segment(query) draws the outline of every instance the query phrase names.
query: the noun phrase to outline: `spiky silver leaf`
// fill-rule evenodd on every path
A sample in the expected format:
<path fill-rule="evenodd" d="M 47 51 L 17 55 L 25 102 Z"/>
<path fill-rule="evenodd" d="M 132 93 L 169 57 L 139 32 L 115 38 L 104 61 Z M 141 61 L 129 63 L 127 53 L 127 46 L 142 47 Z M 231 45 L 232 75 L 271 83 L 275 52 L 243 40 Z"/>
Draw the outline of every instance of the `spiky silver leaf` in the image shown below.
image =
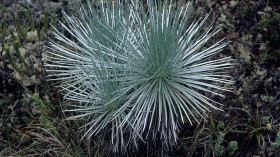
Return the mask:
<path fill-rule="evenodd" d="M 80 7 L 79 16 L 75 17 L 63 13 L 68 26 L 62 24 L 63 28 L 74 37 L 75 42 L 56 30 L 54 34 L 57 40 L 56 42 L 51 42 L 48 53 L 49 62 L 45 64 L 52 80 L 59 80 L 61 88 L 65 95 L 65 99 L 71 100 L 76 102 L 69 111 L 77 112 L 76 118 L 87 117 L 88 121 L 86 136 L 97 135 L 105 131 L 110 132 L 112 144 L 116 151 L 123 148 L 132 141 L 137 146 L 137 139 L 145 140 L 149 139 L 156 140 L 160 139 L 168 146 L 175 144 L 179 130 L 180 123 L 188 122 L 192 124 L 200 118 L 206 118 L 209 108 L 218 109 L 219 103 L 203 95 L 204 92 L 224 97 L 216 90 L 230 90 L 222 85 L 234 83 L 226 73 L 231 66 L 231 57 L 217 59 L 213 58 L 226 46 L 223 39 L 209 46 L 205 46 L 219 30 L 215 29 L 210 25 L 207 30 L 203 29 L 209 15 L 193 22 L 189 22 L 190 5 L 173 8 L 171 2 L 157 2 L 153 0 L 148 0 L 145 6 L 138 1 L 120 0 L 112 3 L 108 1 L 101 1 L 97 10 L 89 0 L 87 7 Z"/>

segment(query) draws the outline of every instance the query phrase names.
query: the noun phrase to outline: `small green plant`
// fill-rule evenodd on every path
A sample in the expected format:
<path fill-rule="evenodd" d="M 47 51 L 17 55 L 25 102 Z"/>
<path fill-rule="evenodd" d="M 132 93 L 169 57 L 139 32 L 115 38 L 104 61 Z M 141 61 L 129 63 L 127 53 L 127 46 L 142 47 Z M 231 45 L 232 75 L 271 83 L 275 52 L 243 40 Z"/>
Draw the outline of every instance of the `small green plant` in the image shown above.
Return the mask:
<path fill-rule="evenodd" d="M 54 126 L 50 120 L 49 120 L 48 116 L 49 112 L 49 108 L 44 104 L 38 93 L 34 93 L 32 96 L 32 99 L 35 103 L 36 109 L 37 107 L 40 114 L 39 118 L 39 122 L 38 124 L 51 131 L 54 130 L 55 132 Z"/>
<path fill-rule="evenodd" d="M 223 132 L 219 132 L 215 141 L 214 149 L 215 153 L 218 157 L 220 157 L 225 156 L 223 157 L 229 156 L 227 157 L 233 156 L 237 149 L 238 149 L 238 145 L 237 141 L 230 141 L 227 146 L 228 147 L 223 146 L 222 144 L 224 141 L 225 134 Z"/>
<path fill-rule="evenodd" d="M 275 100 L 276 99 L 272 96 L 261 95 L 261 99 L 265 102 L 267 103 L 271 103 L 272 104 Z"/>
<path fill-rule="evenodd" d="M 39 21 L 35 21 L 32 16 L 33 16 L 31 11 L 32 10 L 28 9 L 25 14 L 27 19 L 29 20 L 24 22 L 29 22 L 30 26 L 30 27 L 26 26 L 26 27 L 22 24 L 20 19 L 18 15 L 18 13 L 14 13 L 13 17 L 14 19 L 15 28 L 9 28 L 7 25 L 7 21 L 5 16 L 1 21 L 0 35 L 3 48 L 9 63 L 16 72 L 23 76 L 24 75 L 29 77 L 31 75 L 37 75 L 37 69 L 33 67 L 32 62 L 33 61 L 28 62 L 28 57 L 24 56 L 23 57 L 23 52 L 33 51 L 26 47 L 26 43 L 30 42 L 28 38 L 34 38 L 34 40 L 37 36 L 38 40 L 36 41 L 42 41 L 42 34 Z M 42 33 L 47 33 L 49 23 L 47 23 L 49 18 L 47 13 L 46 11 L 44 18 L 44 32 Z M 42 50 L 40 50 L 41 46 L 39 45 L 37 48 L 38 53 L 42 53 Z M 4 38 L 8 36 L 9 34 L 12 38 L 8 40 Z M 35 55 L 31 53 L 29 56 Z M 41 61 L 41 58 L 38 59 Z"/>
<path fill-rule="evenodd" d="M 280 148 L 280 131 L 278 131 L 276 135 L 275 142 L 272 143 L 273 147 L 278 148 Z"/>
<path fill-rule="evenodd" d="M 90 138 L 94 136 L 109 136 L 110 143 L 114 151 L 123 151 L 128 146 L 133 145 L 137 147 L 138 141 L 154 141 L 161 140 L 164 146 L 168 147 L 176 144 L 180 125 L 187 122 L 191 124 L 199 122 L 201 118 L 206 119 L 210 108 L 220 110 L 219 103 L 204 95 L 204 93 L 225 97 L 216 90 L 229 91 L 231 89 L 223 85 L 233 83 L 232 78 L 225 73 L 232 66 L 230 57 L 214 58 L 226 45 L 223 39 L 213 44 L 212 39 L 220 30 L 212 25 L 208 25 L 209 14 L 190 23 L 190 4 L 180 7 L 172 8 L 172 2 L 149 0 L 144 3 L 140 1 L 121 0 L 113 1 L 105 0 L 100 2 L 88 0 L 86 6 L 78 6 L 76 18 L 63 12 L 67 25 L 61 23 L 63 28 L 69 33 L 69 37 L 55 29 L 54 34 L 56 41 L 51 41 L 46 56 L 48 60 L 45 65 L 49 74 L 49 79 L 60 84 L 65 99 L 73 101 L 72 108 L 64 110 L 78 114 L 68 119 L 87 119 L 86 129 L 84 137 Z"/>
<path fill-rule="evenodd" d="M 226 154 L 228 154 L 228 156 L 233 156 L 237 149 L 238 149 L 238 145 L 237 141 L 230 141 L 230 142 L 227 147 L 226 150 Z"/>
<path fill-rule="evenodd" d="M 9 62 L 10 64 L 13 68 L 13 69 L 19 73 L 22 73 L 21 69 L 20 69 L 16 63 L 15 63 L 13 58 L 10 52 L 10 47 L 7 43 L 5 46 L 5 48 L 6 54 Z"/>
<path fill-rule="evenodd" d="M 276 142 L 280 147 L 280 131 L 277 132 Z"/>
<path fill-rule="evenodd" d="M 225 153 L 225 147 L 221 145 L 224 140 L 224 138 L 225 134 L 221 132 L 219 132 L 216 141 L 215 139 L 214 151 L 215 149 L 215 154 L 218 156 L 223 156 Z"/>
<path fill-rule="evenodd" d="M 236 126 L 236 124 L 230 122 L 226 124 L 222 121 L 215 119 L 210 115 L 209 122 L 204 122 L 200 125 L 195 128 L 197 129 L 193 130 L 194 134 L 190 134 L 192 136 L 187 136 L 182 139 L 180 143 L 184 143 L 184 150 L 188 153 L 184 156 L 217 156 L 219 157 L 234 156 L 238 148 L 238 142 L 228 136 L 231 132 Z M 185 133 L 189 135 L 189 130 Z"/>
<path fill-rule="evenodd" d="M 71 131 L 73 125 L 69 126 L 68 122 L 60 121 L 66 117 L 61 118 L 56 115 L 58 117 L 51 117 L 55 114 L 49 110 L 55 105 L 46 102 L 50 102 L 47 95 L 50 90 L 46 83 L 46 79 L 43 75 L 42 66 L 40 62 L 42 50 L 42 42 L 46 36 L 49 23 L 44 24 L 45 31 L 41 31 L 40 25 L 43 21 L 34 20 L 30 10 L 27 11 L 26 18 L 20 18 L 17 13 L 12 14 L 7 11 L 1 20 L 0 33 L 0 54 L 1 58 L 0 73 L 1 73 L 0 112 L 0 131 L 2 136 L 0 136 L 0 156 L 80 156 L 84 156 L 83 151 L 79 146 L 80 142 L 73 139 L 66 138 Z M 13 19 L 15 28 L 11 23 Z M 44 17 L 46 21 L 50 17 Z M 30 34 L 34 40 L 30 40 Z M 33 90 L 38 91 L 34 94 Z M 44 101 L 46 97 L 48 101 Z M 36 78 L 41 78 L 40 80 Z"/>
<path fill-rule="evenodd" d="M 26 37 L 26 31 L 22 26 L 19 19 L 18 15 L 15 13 L 14 16 L 15 25 L 18 33 L 19 33 L 19 38 L 20 36 L 21 40 L 25 41 Z"/>

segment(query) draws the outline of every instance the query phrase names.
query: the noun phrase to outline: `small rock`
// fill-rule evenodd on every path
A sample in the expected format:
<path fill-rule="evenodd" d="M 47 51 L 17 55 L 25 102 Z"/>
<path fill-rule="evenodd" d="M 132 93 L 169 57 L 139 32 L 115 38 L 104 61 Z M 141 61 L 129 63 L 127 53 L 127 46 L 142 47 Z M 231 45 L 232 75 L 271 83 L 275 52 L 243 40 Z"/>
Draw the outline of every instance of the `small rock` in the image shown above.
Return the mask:
<path fill-rule="evenodd" d="M 268 6 L 269 7 L 267 7 L 263 10 L 267 12 L 269 11 L 272 11 L 272 8 Z"/>
<path fill-rule="evenodd" d="M 40 84 L 40 80 L 35 77 L 37 76 L 33 75 L 30 79 L 31 79 L 32 84 L 36 84 L 36 85 Z"/>
<path fill-rule="evenodd" d="M 42 71 L 42 70 L 41 66 L 37 63 L 36 63 L 34 64 L 33 65 L 34 69 L 35 69 L 40 72 Z"/>
<path fill-rule="evenodd" d="M 49 3 L 50 9 L 54 12 L 55 12 L 62 8 L 62 2 L 51 2 Z"/>
<path fill-rule="evenodd" d="M 230 0 L 230 4 L 229 7 L 233 9 L 234 8 L 237 6 L 238 2 L 239 1 L 232 0 L 231 2 Z"/>
<path fill-rule="evenodd" d="M 217 20 L 220 20 L 222 22 L 226 22 L 226 15 L 225 14 L 221 14 L 221 17 Z"/>
<path fill-rule="evenodd" d="M 225 5 L 222 5 L 223 10 L 227 10 L 228 6 L 228 4 L 223 4 Z"/>
<path fill-rule="evenodd" d="M 27 33 L 27 40 L 30 41 L 36 41 L 37 37 L 37 31 L 30 31 L 28 32 Z"/>
<path fill-rule="evenodd" d="M 21 47 L 20 49 L 19 47 L 19 51 L 22 56 L 25 56 L 26 54 L 26 50 L 25 49 Z"/>

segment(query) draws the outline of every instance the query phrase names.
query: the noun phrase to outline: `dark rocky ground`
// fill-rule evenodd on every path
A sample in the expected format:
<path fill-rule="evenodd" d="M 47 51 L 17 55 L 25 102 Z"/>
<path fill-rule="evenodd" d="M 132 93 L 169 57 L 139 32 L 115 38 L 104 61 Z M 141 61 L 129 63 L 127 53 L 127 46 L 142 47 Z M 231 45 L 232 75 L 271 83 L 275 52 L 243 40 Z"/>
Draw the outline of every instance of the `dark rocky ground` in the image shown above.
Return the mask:
<path fill-rule="evenodd" d="M 156 149 L 135 154 L 139 156 L 159 156 L 163 154 L 171 156 L 224 156 L 275 157 L 280 156 L 280 35 L 280 0 L 193 0 L 195 9 L 199 13 L 205 13 L 212 10 L 213 16 L 217 16 L 216 24 L 221 24 L 223 29 L 217 38 L 225 37 L 229 43 L 227 48 L 220 55 L 232 56 L 235 60 L 235 66 L 230 72 L 235 81 L 233 93 L 226 93 L 227 97 L 223 99 L 217 98 L 217 101 L 224 103 L 224 112 L 216 112 L 210 115 L 210 121 L 202 123 L 198 126 L 183 126 L 180 135 L 178 146 L 171 150 L 162 152 Z M 42 54 L 44 50 L 43 45 L 47 44 L 48 37 L 52 37 L 50 33 L 51 29 L 50 24 L 59 27 L 58 22 L 61 18 L 61 8 L 70 12 L 73 6 L 71 1 L 53 0 L 0 0 L 0 19 L 1 23 L 0 40 L 0 149 L 0 156 L 95 156 L 105 156 L 109 153 L 95 142 L 88 143 L 80 141 L 76 135 L 79 125 L 73 122 L 65 121 L 65 115 L 61 112 L 62 100 L 56 89 L 46 81 L 46 74 L 42 66 Z M 20 24 L 24 30 L 22 34 L 16 23 L 15 12 L 18 16 Z M 6 54 L 5 44 L 9 44 L 11 55 Z M 29 11 L 34 19 L 34 28 L 28 15 Z M 20 43 L 18 54 L 16 50 L 16 42 Z M 177 2 L 183 5 L 185 1 L 181 0 Z M 15 70 L 14 63 L 19 70 Z M 26 63 L 19 58 L 23 57 Z M 6 34 L 4 29 L 6 24 Z"/>

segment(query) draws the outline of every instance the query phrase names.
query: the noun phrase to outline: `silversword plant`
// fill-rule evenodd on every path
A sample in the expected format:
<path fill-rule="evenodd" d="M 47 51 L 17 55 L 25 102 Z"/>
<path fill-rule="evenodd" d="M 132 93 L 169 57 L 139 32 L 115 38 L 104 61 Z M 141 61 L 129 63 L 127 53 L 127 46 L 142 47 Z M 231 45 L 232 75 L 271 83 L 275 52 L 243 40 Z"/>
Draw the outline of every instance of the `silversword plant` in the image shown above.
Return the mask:
<path fill-rule="evenodd" d="M 213 27 L 213 23 L 207 26 L 209 14 L 194 21 L 190 21 L 190 14 L 191 8 L 189 3 L 184 6 L 174 6 L 172 1 L 163 1 L 148 0 L 144 3 L 140 1 L 125 0 L 105 1 L 88 1 L 86 6 L 80 5 L 76 16 L 69 15 L 63 12 L 66 24 L 60 23 L 71 37 L 65 35 L 57 30 L 54 31 L 55 41 L 51 41 L 47 53 L 48 60 L 45 65 L 51 80 L 58 82 L 66 100 L 71 100 L 71 108 L 65 111 L 71 111 L 77 114 L 69 119 L 83 118 L 87 120 L 86 129 L 84 136 L 88 138 L 105 134 L 109 139 L 114 151 L 122 151 L 129 145 L 137 146 L 139 140 L 145 141 L 149 140 L 156 141 L 160 140 L 167 146 L 175 145 L 181 123 L 190 123 L 199 122 L 201 118 L 206 119 L 210 109 L 218 109 L 221 104 L 204 95 L 206 93 L 223 97 L 225 96 L 216 92 L 220 90 L 225 91 L 231 90 L 224 85 L 233 83 L 232 78 L 226 74 L 232 66 L 230 57 L 218 58 L 217 54 L 221 52 L 226 45 L 222 39 L 214 43 L 212 37 L 221 30 Z"/>

